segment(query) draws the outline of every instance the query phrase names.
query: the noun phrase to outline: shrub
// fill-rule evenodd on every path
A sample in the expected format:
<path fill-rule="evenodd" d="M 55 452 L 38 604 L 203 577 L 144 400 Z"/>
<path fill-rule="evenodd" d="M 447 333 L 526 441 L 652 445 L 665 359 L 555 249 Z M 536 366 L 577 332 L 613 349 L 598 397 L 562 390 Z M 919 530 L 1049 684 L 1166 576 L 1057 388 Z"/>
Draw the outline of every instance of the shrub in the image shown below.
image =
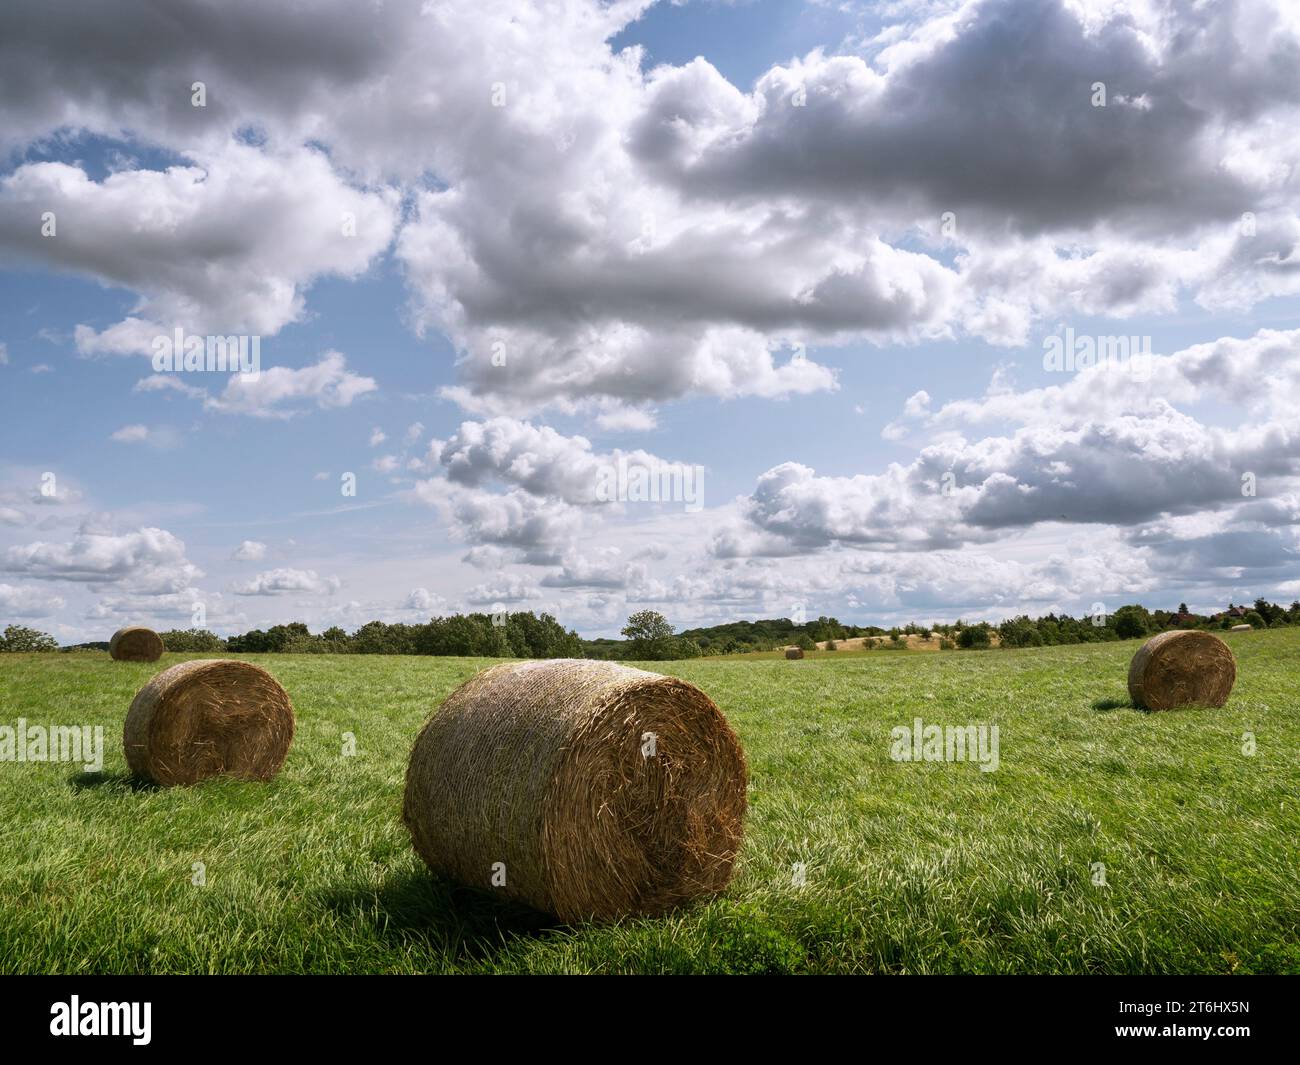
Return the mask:
<path fill-rule="evenodd" d="M 17 625 L 8 625 L 0 639 L 0 652 L 52 652 L 58 650 L 58 643 L 53 637 L 40 631 Z"/>
<path fill-rule="evenodd" d="M 172 630 L 159 634 L 167 651 L 172 652 L 193 652 L 206 653 L 226 650 L 226 641 L 212 632 L 202 629 L 193 628 L 186 630 Z"/>
<path fill-rule="evenodd" d="M 1000 642 L 1002 647 L 1018 647 L 1041 646 L 1044 641 L 1037 627 L 1028 617 L 1022 616 L 1002 623 L 999 627 Z"/>
<path fill-rule="evenodd" d="M 987 648 L 991 646 L 989 626 L 984 623 L 977 625 L 963 628 L 958 638 L 958 645 L 965 649 Z"/>
<path fill-rule="evenodd" d="M 672 657 L 670 643 L 674 635 L 674 628 L 660 612 L 649 610 L 643 610 L 630 615 L 620 634 L 627 639 L 626 657 L 636 660 L 659 660 Z"/>
<path fill-rule="evenodd" d="M 1149 613 L 1143 608 L 1139 606 L 1122 606 L 1115 613 L 1113 618 L 1115 635 L 1121 639 L 1131 639 L 1145 637 L 1151 630 L 1151 621 Z"/>
<path fill-rule="evenodd" d="M 700 657 L 703 653 L 701 647 L 693 640 L 677 636 L 670 638 L 667 642 L 667 651 L 669 659 L 686 659 Z"/>

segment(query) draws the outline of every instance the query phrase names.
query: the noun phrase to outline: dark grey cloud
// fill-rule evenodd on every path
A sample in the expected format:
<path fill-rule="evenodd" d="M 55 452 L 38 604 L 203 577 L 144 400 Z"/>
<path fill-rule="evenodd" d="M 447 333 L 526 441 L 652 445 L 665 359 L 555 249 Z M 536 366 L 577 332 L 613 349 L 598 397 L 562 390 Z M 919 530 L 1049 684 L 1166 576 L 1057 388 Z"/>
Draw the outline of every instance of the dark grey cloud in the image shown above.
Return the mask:
<path fill-rule="evenodd" d="M 124 134 L 158 145 L 225 135 L 241 126 L 271 122 L 306 128 L 334 94 L 355 92 L 380 78 L 385 60 L 397 52 L 421 5 L 415 0 L 391 0 L 380 18 L 368 6 L 333 0 L 264 3 L 259 0 L 117 0 L 113 3 L 78 4 L 54 0 L 11 0 L 0 7 L 0 142 L 14 146 L 61 129 L 87 129 L 107 135 Z M 196 80 L 207 84 L 206 107 L 193 107 L 190 88 Z"/>
<path fill-rule="evenodd" d="M 1166 529 L 1158 527 L 1135 530 L 1128 540 L 1133 546 L 1145 549 L 1152 571 L 1161 575 L 1196 574 L 1200 580 L 1247 578 L 1260 586 L 1267 581 L 1279 581 L 1296 570 L 1300 556 L 1294 535 L 1275 529 L 1228 529 L 1200 536 L 1179 536 Z"/>
<path fill-rule="evenodd" d="M 959 224 L 1032 233 L 1102 225 L 1131 234 L 1184 228 L 1236 217 L 1259 206 L 1253 183 L 1224 165 L 1231 154 L 1223 135 L 1267 116 L 1288 116 L 1300 101 L 1300 42 L 1269 4 L 1168 4 L 1157 26 L 1141 25 L 1123 14 L 1089 27 L 1063 3 L 1040 0 L 988 0 L 963 12 L 951 36 L 918 58 L 897 62 L 883 75 L 856 57 L 817 57 L 771 72 L 758 83 L 756 106 L 746 107 L 706 64 L 663 71 L 632 128 L 629 145 L 649 169 L 695 195 L 732 201 L 785 195 L 857 203 L 878 216 L 896 220 L 956 211 Z M 1092 106 L 1092 85 L 1106 85 L 1107 107 Z M 799 89 L 807 95 L 803 107 L 791 103 Z"/>

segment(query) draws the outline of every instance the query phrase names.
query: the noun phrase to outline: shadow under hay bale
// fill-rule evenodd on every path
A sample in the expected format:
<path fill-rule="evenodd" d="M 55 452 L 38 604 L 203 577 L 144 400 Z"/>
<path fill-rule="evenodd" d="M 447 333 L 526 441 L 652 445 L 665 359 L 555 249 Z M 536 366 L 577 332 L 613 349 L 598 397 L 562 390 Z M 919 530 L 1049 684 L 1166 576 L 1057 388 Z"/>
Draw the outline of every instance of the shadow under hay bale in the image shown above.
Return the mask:
<path fill-rule="evenodd" d="M 1133 657 L 1128 678 L 1129 694 L 1136 706 L 1155 711 L 1192 706 L 1221 707 L 1226 703 L 1235 682 L 1236 666 L 1232 652 L 1222 640 L 1208 632 L 1192 630 L 1175 630 L 1158 634 L 1146 642 Z"/>
<path fill-rule="evenodd" d="M 430 868 L 463 884 L 484 888 L 567 921 L 660 914 L 694 899 L 719 893 L 728 882 L 742 837 L 747 798 L 747 769 L 742 748 L 722 713 L 702 691 L 683 681 L 604 661 L 551 660 L 497 665 L 478 674 L 452 693 L 425 725 L 413 745 L 402 812 L 417 851 Z"/>
<path fill-rule="evenodd" d="M 121 793 L 154 791 L 160 787 L 155 782 L 127 773 L 113 773 L 102 771 L 80 771 L 70 776 L 67 781 L 74 791 L 101 789 L 105 793 Z"/>
<path fill-rule="evenodd" d="M 801 648 L 790 648 L 785 651 L 785 658 L 788 660 L 797 660 L 802 659 L 806 656 L 804 652 Z"/>
<path fill-rule="evenodd" d="M 459 960 L 487 960 L 521 939 L 541 939 L 564 930 L 566 926 L 552 916 L 487 890 L 467 887 L 426 871 L 397 874 L 378 886 L 332 891 L 322 898 L 322 905 L 340 915 L 369 923 L 387 940 L 404 944 L 421 944 L 439 954 L 446 954 Z"/>
<path fill-rule="evenodd" d="M 264 781 L 276 776 L 286 756 L 295 730 L 293 707 L 287 693 L 268 672 L 250 663 L 231 660 L 196 660 L 181 663 L 161 672 L 137 693 L 126 718 L 123 741 L 128 765 L 134 774 L 162 785 L 190 784 L 217 775 Z"/>
<path fill-rule="evenodd" d="M 141 662 L 154 662 L 160 659 L 165 649 L 161 637 L 148 627 L 130 626 L 117 630 L 110 639 L 109 652 L 112 659 L 118 661 Z"/>

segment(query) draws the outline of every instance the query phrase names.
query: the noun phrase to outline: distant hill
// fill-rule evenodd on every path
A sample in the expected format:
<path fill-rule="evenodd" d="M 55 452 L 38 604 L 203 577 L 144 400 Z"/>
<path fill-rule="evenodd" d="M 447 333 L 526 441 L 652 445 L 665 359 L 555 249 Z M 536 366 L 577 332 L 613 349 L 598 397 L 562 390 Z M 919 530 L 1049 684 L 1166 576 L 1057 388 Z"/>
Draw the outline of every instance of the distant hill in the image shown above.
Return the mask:
<path fill-rule="evenodd" d="M 696 643 L 702 654 L 725 654 L 776 649 L 794 644 L 802 637 L 817 644 L 823 644 L 827 641 L 884 634 L 885 630 L 878 627 L 845 625 L 833 618 L 821 617 L 801 625 L 788 618 L 768 619 L 753 621 L 735 621 L 713 626 L 692 628 L 677 633 L 678 638 Z M 583 650 L 586 657 L 611 659 L 621 657 L 626 641 L 604 638 L 583 641 Z"/>

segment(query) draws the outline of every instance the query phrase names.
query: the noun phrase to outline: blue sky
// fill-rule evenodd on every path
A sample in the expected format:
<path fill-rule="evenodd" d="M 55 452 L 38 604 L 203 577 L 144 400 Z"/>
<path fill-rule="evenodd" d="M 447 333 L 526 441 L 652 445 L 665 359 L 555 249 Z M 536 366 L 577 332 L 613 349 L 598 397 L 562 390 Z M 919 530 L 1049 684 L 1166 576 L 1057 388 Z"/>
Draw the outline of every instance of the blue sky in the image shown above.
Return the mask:
<path fill-rule="evenodd" d="M 1159 13 L 1142 3 L 615 3 L 387 5 L 365 28 L 347 3 L 319 0 L 313 19 L 239 0 L 221 11 L 185 0 L 165 28 L 132 1 L 72 29 L 55 7 L 17 2 L 0 20 L 0 622 L 31 624 L 72 643 L 133 623 L 234 631 L 298 619 L 317 629 L 473 609 L 547 609 L 586 635 L 614 635 L 629 612 L 650 606 L 680 626 L 804 612 L 878 623 L 1084 611 L 1132 602 L 1213 610 L 1232 600 L 1299 597 L 1300 232 L 1294 78 L 1276 76 L 1300 51 L 1295 15 L 1262 1 Z M 152 345 L 179 327 L 191 336 L 259 336 L 262 374 L 155 373 Z M 1045 337 L 1149 338 L 1153 358 L 1058 371 L 1044 365 Z M 621 462 L 680 488 L 700 470 L 704 506 L 600 496 L 601 477 Z"/>

